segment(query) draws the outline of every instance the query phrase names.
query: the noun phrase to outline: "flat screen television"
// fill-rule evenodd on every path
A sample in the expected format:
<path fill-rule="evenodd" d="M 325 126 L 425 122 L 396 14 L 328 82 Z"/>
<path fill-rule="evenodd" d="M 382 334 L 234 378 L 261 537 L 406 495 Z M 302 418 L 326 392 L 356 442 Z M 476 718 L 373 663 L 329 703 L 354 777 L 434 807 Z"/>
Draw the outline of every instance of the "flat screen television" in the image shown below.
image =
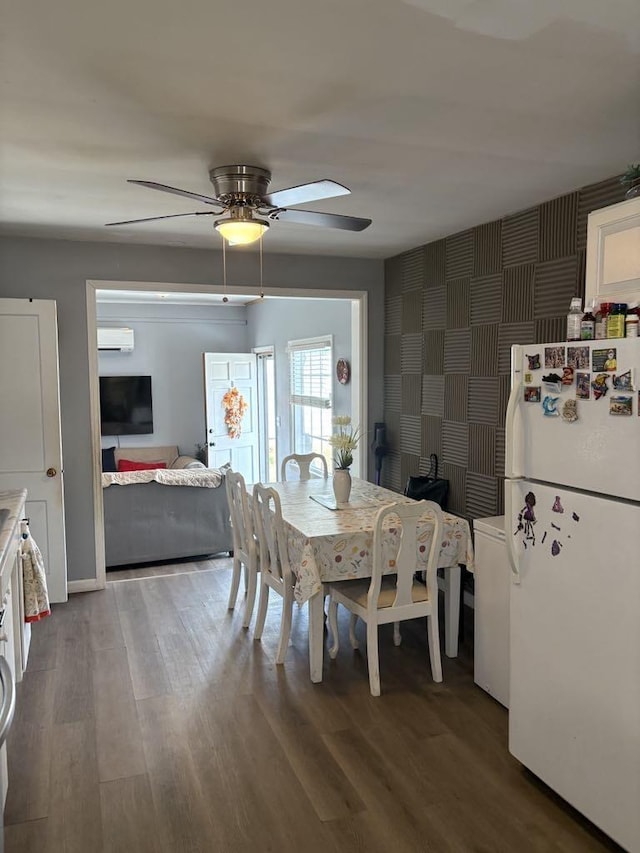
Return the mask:
<path fill-rule="evenodd" d="M 153 434 L 153 424 L 151 376 L 100 376 L 100 385 L 101 435 L 106 436 L 136 434 Z"/>

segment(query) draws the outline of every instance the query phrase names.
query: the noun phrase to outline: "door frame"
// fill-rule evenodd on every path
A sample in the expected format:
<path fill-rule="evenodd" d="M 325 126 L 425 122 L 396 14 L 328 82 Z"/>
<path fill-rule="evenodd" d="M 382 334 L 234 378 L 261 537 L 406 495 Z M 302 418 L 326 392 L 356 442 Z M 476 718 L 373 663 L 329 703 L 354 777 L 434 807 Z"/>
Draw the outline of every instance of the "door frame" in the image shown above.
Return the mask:
<path fill-rule="evenodd" d="M 266 398 L 264 378 L 264 367 L 261 363 L 261 356 L 270 356 L 274 364 L 274 382 L 275 380 L 275 363 L 276 359 L 275 348 L 272 344 L 267 346 L 261 346 L 252 348 L 252 352 L 257 356 L 258 403 L 259 411 L 258 416 L 259 422 L 258 426 L 259 430 L 264 426 L 266 421 L 265 414 L 265 402 Z M 265 455 L 265 451 L 268 460 L 268 450 L 266 450 L 266 444 L 262 441 L 259 448 L 259 468 L 262 469 Z M 276 451 L 276 466 L 277 468 L 278 448 L 277 432 L 275 437 Z M 268 468 L 268 464 L 264 467 Z"/>
<path fill-rule="evenodd" d="M 106 588 L 106 573 L 103 499 L 101 477 L 101 449 L 96 299 L 98 290 L 112 290 L 145 291 L 169 293 L 214 294 L 224 295 L 225 291 L 222 285 L 197 285 L 181 283 L 99 280 L 86 280 L 87 336 L 88 350 L 90 418 L 93 470 L 93 488 L 96 578 L 69 583 L 69 593 Z M 350 301 L 352 324 L 351 405 L 352 417 L 359 425 L 363 436 L 368 436 L 368 332 L 368 292 L 360 290 L 337 290 L 313 288 L 263 287 L 264 295 L 301 299 L 308 298 L 342 299 Z M 366 477 L 368 442 L 360 441 L 355 458 L 357 475 Z M 257 287 L 236 287 L 238 293 L 259 298 L 262 291 Z"/>

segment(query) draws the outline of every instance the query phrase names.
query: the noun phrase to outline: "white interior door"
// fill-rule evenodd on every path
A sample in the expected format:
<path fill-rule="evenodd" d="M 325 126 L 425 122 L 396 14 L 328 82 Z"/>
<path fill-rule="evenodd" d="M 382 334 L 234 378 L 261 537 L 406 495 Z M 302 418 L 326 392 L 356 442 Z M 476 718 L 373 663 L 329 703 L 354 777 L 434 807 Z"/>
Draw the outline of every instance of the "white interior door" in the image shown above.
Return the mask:
<path fill-rule="evenodd" d="M 0 490 L 27 489 L 28 495 L 26 509 L 32 533 L 42 552 L 45 561 L 50 599 L 54 602 L 67 601 L 67 578 L 64 515 L 56 304 L 49 300 L 0 299 L 0 390 L 2 394 L 0 409 Z"/>
<path fill-rule="evenodd" d="M 259 481 L 258 406 L 257 375 L 256 355 L 252 353 L 204 353 L 205 408 L 208 452 L 208 463 L 210 467 L 219 467 L 229 462 L 233 470 L 242 474 L 248 484 Z M 224 402 L 225 394 L 233 388 L 237 389 L 247 406 L 241 421 L 239 435 L 232 435 L 225 421 L 226 408 Z"/>

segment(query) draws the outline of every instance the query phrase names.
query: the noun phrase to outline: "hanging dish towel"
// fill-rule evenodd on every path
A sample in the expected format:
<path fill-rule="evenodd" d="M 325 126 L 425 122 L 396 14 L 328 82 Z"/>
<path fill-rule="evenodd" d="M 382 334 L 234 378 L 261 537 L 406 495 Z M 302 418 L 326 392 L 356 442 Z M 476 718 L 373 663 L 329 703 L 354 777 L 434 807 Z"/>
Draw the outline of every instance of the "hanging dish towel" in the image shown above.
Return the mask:
<path fill-rule="evenodd" d="M 31 534 L 28 521 L 21 521 L 21 553 L 23 569 L 25 622 L 32 623 L 50 615 L 50 609 L 44 561 L 40 550 Z"/>

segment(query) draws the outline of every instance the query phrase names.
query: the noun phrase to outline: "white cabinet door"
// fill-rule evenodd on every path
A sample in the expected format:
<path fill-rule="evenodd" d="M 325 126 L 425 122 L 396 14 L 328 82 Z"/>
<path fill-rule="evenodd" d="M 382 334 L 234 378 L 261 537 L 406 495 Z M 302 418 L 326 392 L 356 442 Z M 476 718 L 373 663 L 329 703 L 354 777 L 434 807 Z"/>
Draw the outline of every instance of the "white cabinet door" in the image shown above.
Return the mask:
<path fill-rule="evenodd" d="M 219 467 L 229 462 L 233 470 L 242 474 L 247 484 L 258 482 L 259 476 L 257 366 L 256 355 L 252 353 L 204 353 L 205 405 L 209 467 Z M 234 388 L 247 406 L 240 422 L 239 434 L 235 434 L 225 421 L 225 395 Z"/>
<path fill-rule="evenodd" d="M 56 305 L 53 301 L 39 300 L 0 299 L 0 463 L 0 489 L 27 489 L 28 495 L 25 511 L 30 520 L 31 531 L 44 556 L 50 599 L 54 602 L 67 601 L 67 576 L 64 516 Z"/>
<path fill-rule="evenodd" d="M 593 212 L 589 215 L 588 222 L 586 269 L 586 303 L 593 299 L 599 302 L 627 302 L 640 300 L 640 196 Z"/>

